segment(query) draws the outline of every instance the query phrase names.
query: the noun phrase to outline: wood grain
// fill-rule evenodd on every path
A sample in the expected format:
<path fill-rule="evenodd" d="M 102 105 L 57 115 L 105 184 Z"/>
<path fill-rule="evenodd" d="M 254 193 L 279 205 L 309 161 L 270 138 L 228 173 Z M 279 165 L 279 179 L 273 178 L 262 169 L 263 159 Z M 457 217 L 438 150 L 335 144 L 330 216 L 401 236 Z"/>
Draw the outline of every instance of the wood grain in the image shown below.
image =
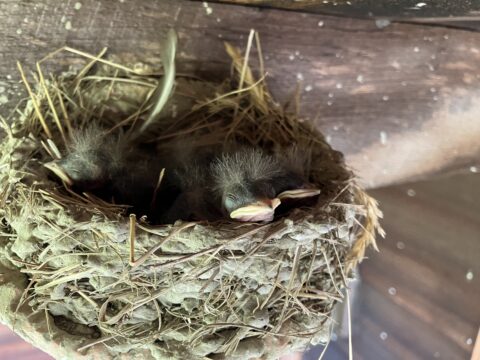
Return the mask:
<path fill-rule="evenodd" d="M 141 62 L 159 68 L 160 43 L 167 30 L 173 26 L 179 33 L 178 67 L 180 72 L 192 73 L 207 79 L 223 79 L 229 75 L 230 64 L 223 47 L 224 40 L 243 48 L 249 29 L 256 28 L 261 36 L 269 87 L 279 102 L 290 100 L 299 82 L 301 90 L 301 112 L 304 117 L 313 121 L 326 135 L 334 147 L 345 153 L 348 163 L 358 172 L 365 186 L 375 187 L 409 180 L 451 170 L 466 169 L 478 162 L 480 125 L 477 115 L 480 110 L 480 34 L 446 28 L 401 24 L 393 24 L 381 29 L 372 21 L 240 6 L 183 1 L 101 1 L 86 0 L 82 2 L 45 0 L 35 2 L 0 0 L 0 16 L 3 36 L 0 40 L 0 93 L 1 113 L 5 117 L 21 97 L 25 96 L 16 67 L 16 60 L 21 61 L 27 69 L 33 69 L 35 61 L 65 44 L 94 54 L 107 46 L 110 54 L 130 65 Z M 65 54 L 49 62 L 47 70 L 60 71 L 79 64 L 79 60 Z"/>

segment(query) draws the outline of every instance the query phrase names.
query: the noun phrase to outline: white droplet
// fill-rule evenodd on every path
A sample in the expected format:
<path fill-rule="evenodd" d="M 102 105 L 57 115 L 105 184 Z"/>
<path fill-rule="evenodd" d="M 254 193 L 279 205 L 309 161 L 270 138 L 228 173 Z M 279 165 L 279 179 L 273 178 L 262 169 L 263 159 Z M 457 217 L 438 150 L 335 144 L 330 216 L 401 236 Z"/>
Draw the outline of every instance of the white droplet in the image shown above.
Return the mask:
<path fill-rule="evenodd" d="M 414 47 L 413 51 L 415 52 L 419 52 L 419 47 Z"/>
<path fill-rule="evenodd" d="M 383 101 L 388 101 L 389 100 L 389 96 L 388 95 L 384 95 L 382 98 Z"/>
<path fill-rule="evenodd" d="M 80 10 L 82 6 L 83 5 L 79 2 L 76 2 L 74 6 L 75 11 L 76 10 Z"/>
<path fill-rule="evenodd" d="M 67 30 L 71 30 L 72 28 L 72 26 L 71 21 L 67 21 L 65 24 L 65 29 Z"/>
<path fill-rule="evenodd" d="M 337 83 L 336 86 L 337 89 L 339 89 L 343 88 L 343 84 L 341 83 Z"/>
<path fill-rule="evenodd" d="M 216 18 L 216 20 L 219 24 L 221 21 L 221 19 L 220 18 Z"/>
<path fill-rule="evenodd" d="M 305 88 L 306 93 L 307 92 L 310 92 L 313 88 L 311 85 L 307 85 Z"/>
<path fill-rule="evenodd" d="M 332 93 L 328 93 L 328 97 L 331 98 L 335 97 L 334 96 L 334 94 Z"/>
<path fill-rule="evenodd" d="M 380 141 L 382 145 L 385 145 L 387 143 L 388 137 L 386 132 L 385 131 L 381 131 L 380 134 Z"/>
<path fill-rule="evenodd" d="M 416 192 L 415 190 L 410 188 L 410 189 L 407 190 L 407 195 L 410 197 L 414 197 L 416 196 Z"/>
<path fill-rule="evenodd" d="M 29 21 L 27 17 L 26 16 L 23 20 L 24 23 L 28 23 Z"/>
<path fill-rule="evenodd" d="M 319 27 L 323 27 L 324 25 L 324 21 L 319 21 L 318 24 Z"/>
<path fill-rule="evenodd" d="M 358 75 L 356 79 L 357 82 L 362 83 L 364 79 L 362 75 Z"/>
<path fill-rule="evenodd" d="M 388 289 L 389 294 L 393 296 L 395 296 L 397 292 L 396 289 L 397 288 L 391 287 Z"/>
<path fill-rule="evenodd" d="M 331 101 L 327 101 L 327 105 L 330 106 L 334 103 Z"/>
<path fill-rule="evenodd" d="M 9 80 L 13 79 L 11 78 L 13 77 L 9 74 L 5 76 L 7 77 L 6 78 Z"/>
<path fill-rule="evenodd" d="M 444 35 L 444 39 L 446 40 L 450 38 L 449 37 L 448 35 Z"/>
<path fill-rule="evenodd" d="M 476 166 L 472 166 L 469 168 L 470 172 L 475 173 L 479 172 L 478 171 L 478 168 Z"/>
<path fill-rule="evenodd" d="M 469 281 L 473 280 L 474 275 L 472 271 L 470 270 L 466 273 L 466 277 L 467 281 Z"/>
<path fill-rule="evenodd" d="M 304 80 L 304 77 L 302 73 L 297 73 L 296 77 L 298 81 L 300 81 Z"/>
<path fill-rule="evenodd" d="M 426 3 L 422 2 L 418 3 L 415 5 L 415 7 L 420 8 L 421 8 L 427 5 Z"/>
<path fill-rule="evenodd" d="M 380 338 L 385 341 L 388 337 L 388 334 L 385 332 L 381 332 L 380 334 Z"/>
<path fill-rule="evenodd" d="M 209 7 L 208 7 L 204 10 L 206 10 L 206 14 L 209 15 L 211 15 L 213 11 L 213 9 Z"/>
<path fill-rule="evenodd" d="M 8 98 L 6 95 L 1 95 L 0 98 L 0 104 L 2 104 L 2 105 L 8 102 L 9 99 Z"/>
<path fill-rule="evenodd" d="M 300 54 L 301 53 L 297 50 L 296 52 L 295 50 L 295 56 L 299 56 Z"/>
<path fill-rule="evenodd" d="M 16 32 L 19 36 L 20 35 L 22 34 L 22 30 L 21 29 L 17 29 Z"/>
<path fill-rule="evenodd" d="M 404 242 L 400 241 L 396 244 L 397 249 L 401 250 L 405 249 L 405 245 Z"/>
<path fill-rule="evenodd" d="M 293 61 L 295 58 L 296 57 L 292 54 L 289 55 L 289 60 Z"/>
<path fill-rule="evenodd" d="M 386 19 L 377 19 L 376 21 L 375 19 L 375 25 L 378 27 L 376 28 L 382 29 L 390 25 L 390 20 Z"/>
<path fill-rule="evenodd" d="M 391 66 L 398 70 L 399 69 L 401 68 L 400 63 L 396 60 L 394 60 L 391 64 Z"/>
<path fill-rule="evenodd" d="M 473 342 L 472 338 L 468 338 L 466 341 L 467 346 L 468 345 L 472 345 L 473 343 Z"/>

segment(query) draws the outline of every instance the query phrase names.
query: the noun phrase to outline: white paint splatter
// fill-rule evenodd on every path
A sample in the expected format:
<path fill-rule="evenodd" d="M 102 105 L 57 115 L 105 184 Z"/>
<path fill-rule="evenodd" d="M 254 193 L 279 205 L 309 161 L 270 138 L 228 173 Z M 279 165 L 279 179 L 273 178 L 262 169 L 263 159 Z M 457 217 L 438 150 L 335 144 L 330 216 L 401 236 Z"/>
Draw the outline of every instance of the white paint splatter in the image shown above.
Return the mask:
<path fill-rule="evenodd" d="M 397 288 L 391 287 L 388 289 L 389 294 L 393 296 L 395 296 L 397 292 L 396 289 Z"/>
<path fill-rule="evenodd" d="M 324 25 L 324 21 L 319 21 L 317 25 L 320 27 L 323 27 Z"/>
<path fill-rule="evenodd" d="M 387 133 L 385 131 L 381 131 L 380 134 L 380 141 L 382 145 L 386 145 L 388 138 Z"/>
<path fill-rule="evenodd" d="M 474 276 L 473 272 L 470 270 L 466 273 L 466 277 L 467 281 L 469 281 L 473 280 Z"/>
<path fill-rule="evenodd" d="M 29 21 L 27 17 L 26 16 L 23 20 L 24 23 L 28 23 Z"/>
<path fill-rule="evenodd" d="M 296 77 L 298 81 L 300 81 L 304 80 L 304 77 L 302 73 L 297 73 Z"/>
<path fill-rule="evenodd" d="M 415 7 L 420 8 L 421 8 L 427 5 L 427 4 L 423 2 L 420 2 L 416 4 Z"/>
<path fill-rule="evenodd" d="M 375 25 L 378 27 L 376 28 L 382 29 L 390 25 L 391 24 L 390 20 L 386 19 L 378 19 L 376 20 L 375 21 Z"/>
<path fill-rule="evenodd" d="M 436 92 L 436 88 L 432 87 L 431 86 L 430 91 L 431 93 L 435 93 Z"/>
<path fill-rule="evenodd" d="M 19 36 L 20 35 L 22 34 L 22 29 L 17 29 L 16 32 Z"/>
<path fill-rule="evenodd" d="M 297 49 L 295 52 L 295 56 L 299 56 L 300 54 L 300 53 Z"/>
<path fill-rule="evenodd" d="M 470 172 L 475 173 L 479 172 L 478 171 L 478 168 L 476 166 L 472 166 L 469 168 Z"/>
<path fill-rule="evenodd" d="M 337 83 L 336 86 L 337 89 L 339 89 L 343 88 L 343 84 L 341 83 Z"/>
<path fill-rule="evenodd" d="M 207 15 L 211 15 L 213 11 L 213 10 L 209 5 L 207 2 L 203 2 L 203 6 L 205 9 Z"/>
<path fill-rule="evenodd" d="M 65 24 L 65 29 L 67 30 L 71 30 L 72 28 L 72 26 L 71 21 L 67 21 Z"/>
<path fill-rule="evenodd" d="M 407 195 L 410 197 L 414 197 L 416 196 L 416 192 L 415 190 L 410 188 L 410 189 L 407 190 Z"/>
<path fill-rule="evenodd" d="M 289 55 L 289 60 L 293 61 L 295 58 L 296 57 L 292 54 Z"/>
<path fill-rule="evenodd" d="M 419 47 L 414 47 L 413 50 L 415 52 L 419 52 Z"/>
<path fill-rule="evenodd" d="M 220 18 L 216 18 L 216 20 L 219 24 L 221 21 L 221 19 Z"/>
<path fill-rule="evenodd" d="M 327 105 L 330 106 L 334 103 L 331 101 L 327 101 Z"/>
<path fill-rule="evenodd" d="M 398 69 L 402 68 L 401 67 L 400 63 L 396 60 L 394 60 L 391 64 L 391 66 L 398 70 Z"/>
<path fill-rule="evenodd" d="M 362 83 L 363 83 L 364 79 L 363 75 L 358 75 L 356 79 L 357 82 Z"/>
<path fill-rule="evenodd" d="M 307 92 L 310 92 L 313 88 L 311 85 L 307 85 L 305 88 L 306 93 Z"/>
<path fill-rule="evenodd" d="M 74 9 L 76 10 L 80 10 L 82 6 L 83 5 L 79 2 L 76 2 L 74 5 Z"/>
<path fill-rule="evenodd" d="M 389 100 L 389 96 L 388 95 L 384 95 L 382 98 L 383 101 L 388 101 Z"/>
<path fill-rule="evenodd" d="M 406 249 L 405 248 L 405 246 L 404 242 L 400 241 L 396 244 L 397 249 L 402 250 Z"/>
<path fill-rule="evenodd" d="M 334 96 L 334 94 L 332 93 L 328 93 L 328 97 L 331 98 L 335 97 Z"/>
<path fill-rule="evenodd" d="M 385 332 L 381 332 L 380 334 L 380 338 L 384 341 L 388 338 L 388 334 Z"/>
<path fill-rule="evenodd" d="M 472 338 L 468 338 L 466 341 L 466 344 L 470 346 L 471 344 L 472 346 L 473 342 Z"/>
<path fill-rule="evenodd" d="M 2 105 L 8 102 L 9 99 L 8 98 L 6 95 L 1 95 L 0 98 L 0 105 Z"/>
<path fill-rule="evenodd" d="M 13 77 L 9 74 L 5 76 L 7 77 L 6 78 L 9 80 L 13 79 L 11 78 Z"/>

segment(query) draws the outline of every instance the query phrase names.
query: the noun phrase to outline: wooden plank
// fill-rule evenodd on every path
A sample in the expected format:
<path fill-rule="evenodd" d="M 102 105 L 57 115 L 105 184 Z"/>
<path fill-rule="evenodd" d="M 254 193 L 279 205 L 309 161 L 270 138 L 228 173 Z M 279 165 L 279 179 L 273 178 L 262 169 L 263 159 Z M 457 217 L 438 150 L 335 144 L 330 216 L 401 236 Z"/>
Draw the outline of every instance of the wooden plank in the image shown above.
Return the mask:
<path fill-rule="evenodd" d="M 480 7 L 478 3 L 467 0 L 457 0 L 453 2 L 448 0 L 439 0 L 432 2 L 423 2 L 415 0 L 401 0 L 387 2 L 374 0 L 213 0 L 220 2 L 288 9 L 293 10 L 299 10 L 318 13 L 339 14 L 348 16 L 381 17 L 411 18 L 433 17 L 473 16 L 478 15 L 478 11 Z"/>
<path fill-rule="evenodd" d="M 130 65 L 141 62 L 158 68 L 161 39 L 169 28 L 174 27 L 179 33 L 178 67 L 180 72 L 193 73 L 207 79 L 223 79 L 229 75 L 230 63 L 222 46 L 225 40 L 243 48 L 249 29 L 254 28 L 260 32 L 270 88 L 277 100 L 283 102 L 291 98 L 299 81 L 301 89 L 301 114 L 314 122 L 325 134 L 334 147 L 345 153 L 349 165 L 357 171 L 366 186 L 373 187 L 396 183 L 460 168 L 467 169 L 478 162 L 480 126 L 477 115 L 480 111 L 480 34 L 452 29 L 401 24 L 394 24 L 380 29 L 371 21 L 230 5 L 183 1 L 102 1 L 60 2 L 53 0 L 13 3 L 8 0 L 0 0 L 0 16 L 3 36 L 0 42 L 0 92 L 1 114 L 5 116 L 25 93 L 20 82 L 15 61 L 20 60 L 28 69 L 33 69 L 35 61 L 65 44 L 95 54 L 107 45 L 110 54 Z M 64 54 L 49 63 L 48 71 L 59 71 L 78 64 L 78 60 Z"/>

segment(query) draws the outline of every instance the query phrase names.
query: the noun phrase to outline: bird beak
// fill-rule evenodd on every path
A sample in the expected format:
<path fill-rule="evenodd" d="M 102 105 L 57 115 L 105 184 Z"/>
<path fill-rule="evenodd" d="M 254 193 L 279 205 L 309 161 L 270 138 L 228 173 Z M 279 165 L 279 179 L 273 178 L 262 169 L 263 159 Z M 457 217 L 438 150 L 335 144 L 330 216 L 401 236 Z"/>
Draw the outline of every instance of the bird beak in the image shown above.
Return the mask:
<path fill-rule="evenodd" d="M 240 221 L 247 222 L 268 221 L 272 221 L 274 216 L 274 212 L 276 208 L 281 204 L 281 200 L 277 198 L 272 199 L 267 199 L 258 201 L 254 203 L 237 209 L 231 212 L 230 215 L 231 218 Z"/>
<path fill-rule="evenodd" d="M 278 195 L 279 200 L 290 199 L 299 199 L 316 196 L 320 194 L 321 190 L 312 188 L 310 189 L 300 189 L 288 190 L 283 192 Z"/>
<path fill-rule="evenodd" d="M 70 186 L 74 185 L 72 180 L 66 173 L 61 166 L 60 166 L 54 161 L 44 164 L 45 167 L 51 171 L 56 175 L 64 182 L 68 185 Z"/>

